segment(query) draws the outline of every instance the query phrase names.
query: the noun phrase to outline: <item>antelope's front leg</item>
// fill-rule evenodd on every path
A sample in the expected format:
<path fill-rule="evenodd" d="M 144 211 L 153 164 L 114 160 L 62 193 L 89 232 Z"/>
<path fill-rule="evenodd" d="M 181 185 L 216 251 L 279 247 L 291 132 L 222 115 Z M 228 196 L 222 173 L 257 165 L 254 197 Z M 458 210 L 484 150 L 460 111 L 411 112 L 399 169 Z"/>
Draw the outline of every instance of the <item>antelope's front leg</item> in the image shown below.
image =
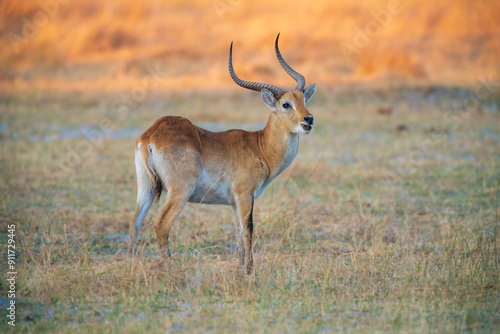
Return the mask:
<path fill-rule="evenodd" d="M 236 233 L 235 234 L 237 241 L 237 248 L 238 254 L 240 261 L 240 266 L 243 268 L 244 263 L 245 259 L 245 245 L 243 229 L 242 225 L 239 218 L 238 212 L 236 208 L 237 207 L 233 207 L 233 221 Z"/>
<path fill-rule="evenodd" d="M 240 231 L 242 231 L 243 242 L 239 242 L 240 247 L 244 245 L 244 249 L 240 249 L 240 263 L 243 272 L 245 269 L 245 261 L 246 263 L 246 270 L 247 274 L 251 273 L 253 266 L 252 242 L 253 228 L 253 209 L 254 201 L 253 196 L 249 195 L 247 196 L 240 196 L 236 198 L 235 209 L 240 226 Z"/>

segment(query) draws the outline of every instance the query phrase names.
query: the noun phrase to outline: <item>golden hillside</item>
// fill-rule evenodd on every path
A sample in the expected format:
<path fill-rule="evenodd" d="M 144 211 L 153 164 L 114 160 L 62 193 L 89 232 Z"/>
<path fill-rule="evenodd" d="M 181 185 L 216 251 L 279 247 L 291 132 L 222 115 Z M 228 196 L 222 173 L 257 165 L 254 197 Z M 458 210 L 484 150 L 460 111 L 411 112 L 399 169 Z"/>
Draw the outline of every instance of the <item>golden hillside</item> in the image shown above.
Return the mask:
<path fill-rule="evenodd" d="M 293 85 L 275 60 L 273 45 L 277 32 L 281 33 L 280 45 L 285 59 L 308 78 L 322 84 L 332 85 L 349 82 L 414 82 L 438 84 L 460 84 L 478 81 L 481 76 L 500 78 L 500 1 L 440 1 L 368 0 L 363 2 L 331 1 L 311 1 L 183 0 L 109 1 L 29 0 L 29 1 L 0 1 L 0 28 L 3 46 L 0 50 L 0 87 L 7 91 L 30 89 L 51 90 L 113 90 L 131 87 L 153 70 L 161 72 L 161 87 L 165 89 L 219 89 L 233 86 L 227 71 L 228 48 L 231 41 L 235 42 L 234 56 L 236 72 L 245 79 L 267 81 L 287 87 Z"/>

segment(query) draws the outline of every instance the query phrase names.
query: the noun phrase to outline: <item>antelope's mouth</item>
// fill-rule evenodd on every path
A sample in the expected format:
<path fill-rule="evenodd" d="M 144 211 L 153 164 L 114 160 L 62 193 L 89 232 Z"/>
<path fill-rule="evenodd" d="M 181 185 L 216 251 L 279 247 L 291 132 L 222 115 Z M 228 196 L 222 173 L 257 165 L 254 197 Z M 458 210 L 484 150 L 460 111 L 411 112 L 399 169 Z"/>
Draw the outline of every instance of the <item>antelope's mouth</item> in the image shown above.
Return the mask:
<path fill-rule="evenodd" d="M 311 132 L 312 130 L 312 125 L 311 125 L 304 123 L 300 123 L 300 124 L 302 128 L 305 132 Z"/>

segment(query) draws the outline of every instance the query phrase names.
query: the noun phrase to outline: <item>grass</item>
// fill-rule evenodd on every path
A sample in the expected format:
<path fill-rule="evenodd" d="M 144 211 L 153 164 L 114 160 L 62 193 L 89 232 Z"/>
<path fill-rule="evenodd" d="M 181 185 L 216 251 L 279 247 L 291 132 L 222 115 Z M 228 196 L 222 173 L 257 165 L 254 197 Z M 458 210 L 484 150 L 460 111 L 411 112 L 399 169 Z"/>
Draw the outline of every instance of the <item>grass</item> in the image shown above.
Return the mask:
<path fill-rule="evenodd" d="M 362 2 L 319 0 L 313 2 L 299 1 L 292 6 L 287 0 L 268 1 L 216 0 L 211 1 L 189 0 L 106 1 L 89 0 L 82 2 L 60 3 L 44 22 L 45 6 L 38 1 L 0 2 L 0 34 L 5 47 L 0 48 L 0 89 L 15 93 L 21 91 L 116 91 L 133 88 L 154 69 L 160 68 L 157 72 L 165 73 L 159 85 L 168 91 L 192 89 L 209 91 L 234 87 L 227 74 L 227 58 L 231 41 L 235 42 L 234 57 L 236 73 L 246 80 L 267 82 L 286 87 L 291 85 L 289 78 L 283 77 L 273 51 L 273 41 L 281 33 L 280 45 L 285 59 L 308 79 L 313 78 L 320 86 L 363 81 L 378 83 L 382 80 L 404 82 L 409 80 L 445 85 L 452 83 L 472 83 L 484 76 L 498 81 L 500 74 L 498 63 L 500 16 L 500 3 L 493 1 L 446 0 L 438 4 L 432 0 L 407 1 L 391 0 L 366 0 Z M 387 11 L 395 5 L 397 10 Z"/>
<path fill-rule="evenodd" d="M 122 118 L 114 111 L 118 100 L 114 96 L 38 94 L 12 95 L 1 100 L 0 211 L 0 241 L 5 255 L 6 225 L 16 224 L 18 259 L 18 320 L 14 331 L 70 333 L 197 332 L 296 332 L 319 333 L 352 332 L 498 332 L 500 328 L 498 225 L 500 187 L 500 136 L 499 127 L 498 96 L 490 96 L 473 109 L 458 113 L 460 122 L 452 118 L 452 103 L 464 104 L 459 92 L 473 94 L 473 88 L 445 89 L 430 87 L 393 90 L 355 89 L 318 94 L 308 106 L 317 121 L 315 132 L 302 138 L 299 154 L 292 166 L 276 179 L 256 203 L 255 273 L 248 277 L 239 274 L 231 213 L 228 207 L 189 205 L 173 228 L 174 257 L 168 261 L 160 259 L 152 224 L 161 207 L 154 207 L 142 227 L 141 253 L 133 261 L 126 256 L 126 236 L 135 206 L 134 136 L 104 137 L 97 126 L 110 123 L 113 131 L 127 130 L 142 131 L 163 114 L 181 115 L 199 123 L 224 121 L 229 129 L 232 124 L 257 124 L 267 120 L 267 110 L 257 94 L 234 95 L 218 94 L 174 95 L 164 98 L 151 94 Z M 6 298 L 5 260 L 1 262 L 0 298 Z M 2 331 L 13 331 L 3 315 L 0 319 Z M 391 107 L 392 114 L 378 114 L 379 107 Z M 77 135 L 62 139 L 61 134 L 75 131 Z M 91 141 L 79 133 L 87 128 Z"/>

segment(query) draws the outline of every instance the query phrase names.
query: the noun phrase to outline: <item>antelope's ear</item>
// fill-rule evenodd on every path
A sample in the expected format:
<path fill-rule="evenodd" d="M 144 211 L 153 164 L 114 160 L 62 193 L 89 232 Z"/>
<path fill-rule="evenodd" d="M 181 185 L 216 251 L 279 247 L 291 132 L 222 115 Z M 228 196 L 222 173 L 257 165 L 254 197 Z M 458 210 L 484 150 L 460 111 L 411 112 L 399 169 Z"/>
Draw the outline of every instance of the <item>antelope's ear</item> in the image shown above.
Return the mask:
<path fill-rule="evenodd" d="M 264 88 L 264 89 L 261 90 L 261 92 L 263 99 L 266 104 L 272 111 L 276 111 L 278 106 L 278 102 L 276 98 L 273 93 L 269 90 Z"/>
<path fill-rule="evenodd" d="M 304 91 L 304 96 L 306 104 L 311 98 L 312 98 L 315 93 L 316 89 L 316 85 L 315 84 L 311 84 L 311 85 L 307 87 Z"/>

